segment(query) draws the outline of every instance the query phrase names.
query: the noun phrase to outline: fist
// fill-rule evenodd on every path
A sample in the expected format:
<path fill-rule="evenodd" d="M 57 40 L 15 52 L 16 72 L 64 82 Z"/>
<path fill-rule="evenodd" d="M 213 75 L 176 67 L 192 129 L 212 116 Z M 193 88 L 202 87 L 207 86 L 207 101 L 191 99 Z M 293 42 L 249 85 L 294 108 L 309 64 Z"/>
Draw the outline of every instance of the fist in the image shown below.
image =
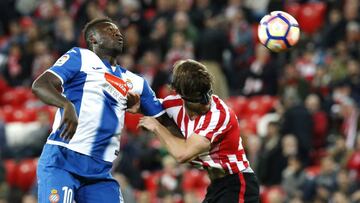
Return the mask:
<path fill-rule="evenodd" d="M 161 124 L 157 121 L 158 120 L 152 117 L 145 116 L 141 118 L 139 122 L 138 127 L 142 127 L 152 132 L 153 132 L 157 129 L 156 128 Z"/>
<path fill-rule="evenodd" d="M 138 94 L 133 93 L 129 92 L 127 94 L 127 101 L 126 106 L 127 104 L 126 110 L 131 113 L 139 113 L 140 111 L 140 95 Z"/>

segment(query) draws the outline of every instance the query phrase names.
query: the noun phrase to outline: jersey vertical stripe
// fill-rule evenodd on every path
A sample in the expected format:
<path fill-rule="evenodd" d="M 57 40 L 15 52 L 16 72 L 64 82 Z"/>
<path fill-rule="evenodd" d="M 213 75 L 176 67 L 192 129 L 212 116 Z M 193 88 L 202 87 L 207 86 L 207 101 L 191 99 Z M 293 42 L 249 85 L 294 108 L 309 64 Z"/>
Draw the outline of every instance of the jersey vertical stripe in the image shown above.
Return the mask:
<path fill-rule="evenodd" d="M 167 114 L 174 120 L 182 131 L 185 138 L 192 136 L 195 134 L 206 137 L 212 144 L 208 152 L 201 154 L 191 162 L 193 165 L 197 165 L 203 168 L 220 168 L 231 174 L 237 173 L 243 171 L 252 172 L 245 154 L 241 141 L 239 123 L 235 114 L 221 99 L 214 95 L 213 94 L 210 109 L 206 114 L 199 116 L 193 120 L 190 120 L 186 114 L 184 107 L 183 101 L 179 95 L 172 95 L 164 99 L 163 104 Z"/>
<path fill-rule="evenodd" d="M 119 146 L 119 136 L 123 126 L 125 112 L 126 94 L 129 91 L 140 95 L 141 103 L 141 111 L 145 114 L 151 116 L 156 116 L 160 115 L 164 112 L 161 104 L 145 80 L 141 77 L 119 66 L 113 66 L 106 60 L 102 60 L 91 50 L 74 47 L 65 54 L 51 67 L 47 71 L 59 78 L 62 83 L 63 91 L 63 95 L 74 104 L 78 119 L 78 125 L 75 133 L 73 137 L 69 142 L 59 137 L 62 131 L 59 126 L 63 116 L 63 109 L 59 108 L 55 117 L 51 134 L 49 135 L 47 144 L 62 146 L 73 151 L 109 162 L 111 162 L 117 157 Z M 122 90 L 118 88 L 125 88 L 126 92 Z"/>
<path fill-rule="evenodd" d="M 197 117 L 195 120 L 195 121 L 192 131 L 194 131 L 197 127 L 199 123 L 201 117 Z"/>
<path fill-rule="evenodd" d="M 202 125 L 201 128 L 195 130 L 195 133 L 198 134 L 202 133 L 202 134 L 208 129 L 211 119 L 212 116 L 212 112 L 210 111 L 204 116 L 204 120 Z M 206 133 L 205 134 L 206 136 Z"/>
<path fill-rule="evenodd" d="M 188 134 L 189 128 L 188 130 L 189 126 L 189 117 L 188 116 L 184 114 L 184 124 L 185 134 L 185 138 L 189 137 L 188 136 Z"/>
<path fill-rule="evenodd" d="M 181 131 L 182 129 L 183 124 L 182 126 L 182 124 L 184 116 L 184 110 L 182 106 L 181 106 L 179 111 L 177 115 L 177 119 L 175 121 L 180 128 Z"/>
<path fill-rule="evenodd" d="M 239 195 L 238 199 L 239 197 L 238 202 L 240 203 L 244 203 L 245 201 L 246 183 L 244 175 L 245 174 L 239 173 L 240 187 Z"/>
<path fill-rule="evenodd" d="M 211 136 L 211 142 L 213 142 L 217 136 L 218 135 L 226 128 L 229 120 L 229 113 L 225 109 L 218 98 L 215 97 L 214 99 L 216 104 L 216 108 L 220 110 L 220 112 L 225 112 L 225 115 L 224 113 L 220 113 L 220 116 L 217 124 L 215 128 L 215 129 L 219 129 L 216 131 L 211 132 L 209 136 Z"/>

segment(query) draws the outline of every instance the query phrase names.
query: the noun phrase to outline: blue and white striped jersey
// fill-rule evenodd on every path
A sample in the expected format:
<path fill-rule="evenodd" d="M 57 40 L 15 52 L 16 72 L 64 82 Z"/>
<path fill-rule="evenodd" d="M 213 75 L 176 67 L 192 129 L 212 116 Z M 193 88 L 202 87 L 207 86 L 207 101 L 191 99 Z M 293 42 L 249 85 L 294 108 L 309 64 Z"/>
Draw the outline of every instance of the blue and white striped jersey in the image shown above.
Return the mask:
<path fill-rule="evenodd" d="M 111 162 L 117 157 L 119 146 L 119 135 L 123 127 L 126 103 L 126 95 L 127 91 L 140 94 L 141 102 L 141 110 L 143 114 L 156 117 L 164 113 L 164 111 L 160 103 L 146 81 L 141 77 L 119 66 L 111 66 L 109 62 L 101 59 L 93 52 L 87 49 L 75 47 L 59 58 L 55 64 L 47 71 L 52 73 L 58 77 L 61 81 L 63 86 L 63 95 L 74 104 L 78 118 L 78 126 L 74 135 L 70 141 L 66 141 L 59 137 L 62 129 L 58 129 L 62 118 L 63 109 L 59 109 L 56 113 L 53 125 L 53 129 L 47 140 L 47 144 L 62 146 L 73 151 L 106 161 Z"/>

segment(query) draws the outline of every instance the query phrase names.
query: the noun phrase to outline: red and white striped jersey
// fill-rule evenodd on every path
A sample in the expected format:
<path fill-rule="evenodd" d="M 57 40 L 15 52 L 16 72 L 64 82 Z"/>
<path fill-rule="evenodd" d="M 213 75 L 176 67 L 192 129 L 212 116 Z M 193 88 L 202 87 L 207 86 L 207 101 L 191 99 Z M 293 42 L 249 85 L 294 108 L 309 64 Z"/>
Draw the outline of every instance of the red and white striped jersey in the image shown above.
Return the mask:
<path fill-rule="evenodd" d="M 220 168 L 231 174 L 242 172 L 252 172 L 244 150 L 242 144 L 242 140 L 240 136 L 240 132 L 238 120 L 234 113 L 221 99 L 214 95 L 212 96 L 211 107 L 209 111 L 205 114 L 200 116 L 191 121 L 186 113 L 184 105 L 180 95 L 169 95 L 163 101 L 163 106 L 170 118 L 174 120 L 186 139 L 194 134 L 194 133 L 207 138 L 211 143 L 211 147 L 209 151 L 202 154 L 192 161 L 191 163 L 198 166 L 200 165 L 204 168 Z"/>

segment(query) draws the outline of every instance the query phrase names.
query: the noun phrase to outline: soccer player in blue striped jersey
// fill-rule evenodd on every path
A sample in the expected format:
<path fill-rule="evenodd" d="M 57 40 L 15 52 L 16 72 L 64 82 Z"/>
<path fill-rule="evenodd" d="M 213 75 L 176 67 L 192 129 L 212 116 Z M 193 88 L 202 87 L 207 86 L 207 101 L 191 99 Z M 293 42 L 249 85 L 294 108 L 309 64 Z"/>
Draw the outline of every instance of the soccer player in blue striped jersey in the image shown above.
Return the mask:
<path fill-rule="evenodd" d="M 77 203 L 123 202 L 119 184 L 111 176 L 112 161 L 116 158 L 119 152 L 119 135 L 123 127 L 125 111 L 140 102 L 141 112 L 146 115 L 156 117 L 161 121 L 170 125 L 162 106 L 145 80 L 141 77 L 132 73 L 117 64 L 116 57 L 121 53 L 123 46 L 123 37 L 118 28 L 111 19 L 101 18 L 89 22 L 84 29 L 84 35 L 89 49 L 74 47 L 58 59 L 53 66 L 46 71 L 34 81 L 32 88 L 34 94 L 47 104 L 58 107 L 51 132 L 44 147 L 38 163 L 37 173 L 38 183 L 38 199 L 39 203 L 52 202 L 72 203 L 75 199 Z"/>

